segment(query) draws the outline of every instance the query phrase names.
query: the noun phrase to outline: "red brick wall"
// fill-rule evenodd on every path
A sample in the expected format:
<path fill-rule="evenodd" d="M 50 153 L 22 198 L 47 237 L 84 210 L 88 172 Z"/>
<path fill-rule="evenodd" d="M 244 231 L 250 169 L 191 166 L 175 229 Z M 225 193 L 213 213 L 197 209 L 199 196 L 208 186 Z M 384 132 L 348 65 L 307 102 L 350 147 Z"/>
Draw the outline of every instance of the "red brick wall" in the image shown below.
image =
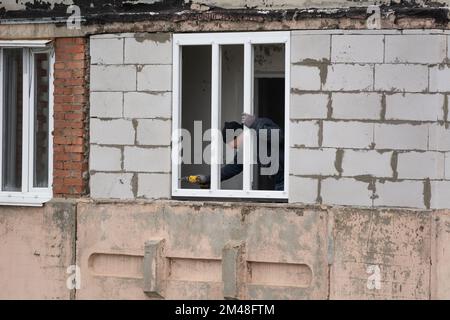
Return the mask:
<path fill-rule="evenodd" d="M 55 44 L 54 87 L 54 135 L 53 140 L 54 146 L 53 189 L 54 197 L 78 197 L 87 194 L 88 178 L 88 156 L 87 149 L 88 129 L 87 116 L 89 91 L 87 77 L 88 64 L 87 47 L 87 40 L 83 38 L 56 38 Z"/>

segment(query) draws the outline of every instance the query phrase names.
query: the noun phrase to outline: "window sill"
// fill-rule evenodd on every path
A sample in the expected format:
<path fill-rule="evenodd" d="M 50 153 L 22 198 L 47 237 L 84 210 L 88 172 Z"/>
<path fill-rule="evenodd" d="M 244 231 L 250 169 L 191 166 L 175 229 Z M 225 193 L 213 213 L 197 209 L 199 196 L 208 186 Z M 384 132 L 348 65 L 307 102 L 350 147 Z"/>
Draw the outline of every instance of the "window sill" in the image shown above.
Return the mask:
<path fill-rule="evenodd" d="M 224 199 L 228 198 L 233 199 L 248 199 L 275 200 L 288 200 L 288 195 L 287 191 L 270 191 L 254 190 L 250 191 L 232 190 L 216 190 L 214 191 L 210 190 L 188 189 L 175 189 L 172 193 L 172 197 L 213 198 L 220 198 Z"/>
<path fill-rule="evenodd" d="M 45 203 L 51 200 L 53 196 L 51 192 L 31 193 L 5 193 L 1 192 L 0 195 L 0 206 L 23 206 L 40 207 Z"/>

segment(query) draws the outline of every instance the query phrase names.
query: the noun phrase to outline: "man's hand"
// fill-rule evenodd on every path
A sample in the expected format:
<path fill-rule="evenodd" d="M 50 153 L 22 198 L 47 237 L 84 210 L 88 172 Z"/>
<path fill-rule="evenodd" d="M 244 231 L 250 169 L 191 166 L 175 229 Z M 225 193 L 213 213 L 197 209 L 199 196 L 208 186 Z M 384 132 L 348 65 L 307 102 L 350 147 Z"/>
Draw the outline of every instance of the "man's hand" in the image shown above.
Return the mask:
<path fill-rule="evenodd" d="M 246 114 L 248 113 L 243 113 L 242 116 L 242 124 L 250 128 L 253 124 L 255 122 L 256 118 L 254 115 Z"/>

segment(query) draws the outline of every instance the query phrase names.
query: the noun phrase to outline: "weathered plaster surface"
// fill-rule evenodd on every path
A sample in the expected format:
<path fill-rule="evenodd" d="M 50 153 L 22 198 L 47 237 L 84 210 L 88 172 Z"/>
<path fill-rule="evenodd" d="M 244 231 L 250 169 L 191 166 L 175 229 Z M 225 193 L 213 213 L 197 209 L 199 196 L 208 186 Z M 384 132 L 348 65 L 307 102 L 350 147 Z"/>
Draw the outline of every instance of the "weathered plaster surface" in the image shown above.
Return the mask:
<path fill-rule="evenodd" d="M 96 203 L 84 200 L 77 204 L 51 203 L 44 208 L 26 209 L 0 207 L 0 284 L 2 298 L 43 298 L 66 299 L 75 297 L 66 286 L 66 267 L 76 263 L 81 269 L 81 288 L 76 292 L 76 299 L 148 299 L 156 296 L 143 293 L 145 273 L 153 270 L 143 265 L 145 243 L 163 243 L 162 251 L 158 255 L 158 289 L 166 299 L 222 299 L 224 295 L 224 282 L 235 281 L 233 272 L 226 272 L 226 277 L 222 277 L 223 264 L 235 261 L 245 272 L 237 283 L 242 293 L 240 297 L 252 299 L 412 299 L 449 299 L 450 282 L 446 271 L 450 257 L 448 246 L 448 213 L 440 211 L 393 210 L 368 210 L 320 207 L 306 207 L 281 204 L 216 203 L 161 201 L 150 203 Z M 240 254 L 223 259 L 224 248 L 230 248 L 230 242 L 244 245 Z M 381 287 L 377 289 L 370 286 L 374 270 L 379 270 Z"/>

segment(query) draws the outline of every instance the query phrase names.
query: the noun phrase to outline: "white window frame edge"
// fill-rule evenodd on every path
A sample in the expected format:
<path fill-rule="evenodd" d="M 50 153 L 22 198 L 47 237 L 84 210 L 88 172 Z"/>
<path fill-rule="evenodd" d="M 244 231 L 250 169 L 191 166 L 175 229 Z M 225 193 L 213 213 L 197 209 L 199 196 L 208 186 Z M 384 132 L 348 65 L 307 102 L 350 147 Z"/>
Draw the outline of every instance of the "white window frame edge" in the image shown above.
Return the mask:
<path fill-rule="evenodd" d="M 3 49 L 8 48 L 23 48 L 23 97 L 22 162 L 22 191 L 18 192 L 1 191 L 2 182 L 0 173 L 0 206 L 41 206 L 52 199 L 53 195 L 53 139 L 54 121 L 53 117 L 54 103 L 53 92 L 55 53 L 50 40 L 43 40 L 13 41 L 0 41 L 0 99 L 3 99 Z M 34 140 L 33 138 L 34 130 L 34 83 L 35 79 L 34 68 L 34 55 L 41 52 L 45 52 L 49 54 L 49 125 L 48 183 L 50 185 L 46 188 L 33 188 L 33 165 L 32 156 Z M 2 101 L 0 101 L 0 147 L 2 146 L 3 120 L 3 116 Z M 2 155 L 0 152 L 0 170 L 2 170 Z"/>
<path fill-rule="evenodd" d="M 285 133 L 284 150 L 285 154 L 284 173 L 284 191 L 258 190 L 249 190 L 252 171 L 244 168 L 243 190 L 224 190 L 218 189 L 220 182 L 218 176 L 221 165 L 214 161 L 221 158 L 221 151 L 219 137 L 212 137 L 211 148 L 212 159 L 211 164 L 211 190 L 193 189 L 180 189 L 178 180 L 181 176 L 180 153 L 181 144 L 177 141 L 172 141 L 172 197 L 220 198 L 236 198 L 259 199 L 257 198 L 288 200 L 289 190 L 289 157 L 290 103 L 290 43 L 291 31 L 276 31 L 274 32 L 247 32 L 225 33 L 199 33 L 173 34 L 173 74 L 172 81 L 173 91 L 172 112 L 173 116 L 172 127 L 172 133 L 177 132 L 181 127 L 181 117 L 182 67 L 180 47 L 186 45 L 211 45 L 212 51 L 212 78 L 211 99 L 212 106 L 211 113 L 212 120 L 211 129 L 216 129 L 220 122 L 220 64 L 220 54 L 219 45 L 226 45 L 230 44 L 244 45 L 244 111 L 253 113 L 253 74 L 252 70 L 253 64 L 253 55 L 252 44 L 285 44 Z M 244 166 L 249 165 L 247 160 L 251 155 L 251 145 L 244 142 Z M 250 141 L 249 129 L 245 128 L 245 141 Z"/>

